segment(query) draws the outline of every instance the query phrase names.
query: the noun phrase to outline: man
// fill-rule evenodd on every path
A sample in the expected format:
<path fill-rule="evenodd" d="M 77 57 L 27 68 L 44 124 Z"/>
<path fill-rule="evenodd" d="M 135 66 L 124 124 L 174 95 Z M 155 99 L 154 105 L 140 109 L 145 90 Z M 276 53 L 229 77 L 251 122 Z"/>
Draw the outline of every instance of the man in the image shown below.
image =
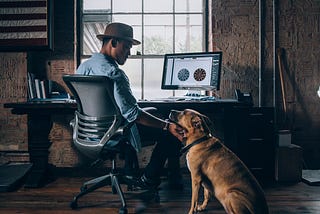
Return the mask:
<path fill-rule="evenodd" d="M 121 23 L 110 23 L 106 28 L 104 34 L 97 35 L 97 38 L 102 41 L 102 45 L 100 53 L 94 53 L 91 58 L 81 64 L 80 65 L 77 70 L 77 74 L 92 75 L 103 75 L 107 76 L 114 81 L 114 97 L 123 117 L 129 122 L 134 122 L 146 126 L 159 129 L 172 134 L 166 137 L 167 140 L 160 140 L 156 145 L 154 149 L 149 163 L 145 170 L 143 175 L 137 180 L 137 184 L 141 187 L 153 187 L 160 184 L 160 174 L 167 159 L 174 160 L 172 172 L 175 172 L 173 178 L 175 179 L 172 185 L 176 186 L 175 182 L 179 183 L 179 164 L 176 162 L 179 161 L 179 152 L 181 145 L 180 143 L 171 141 L 177 141 L 177 137 L 181 141 L 179 133 L 179 128 L 176 124 L 160 119 L 141 109 L 138 105 L 136 100 L 132 94 L 128 78 L 124 71 L 119 68 L 118 65 L 123 65 L 129 56 L 132 45 L 140 45 L 139 41 L 133 38 L 133 30 L 131 26 Z M 139 134 L 135 125 L 131 129 L 133 135 L 138 142 L 136 146 L 136 150 L 139 151 L 140 147 L 140 141 Z"/>

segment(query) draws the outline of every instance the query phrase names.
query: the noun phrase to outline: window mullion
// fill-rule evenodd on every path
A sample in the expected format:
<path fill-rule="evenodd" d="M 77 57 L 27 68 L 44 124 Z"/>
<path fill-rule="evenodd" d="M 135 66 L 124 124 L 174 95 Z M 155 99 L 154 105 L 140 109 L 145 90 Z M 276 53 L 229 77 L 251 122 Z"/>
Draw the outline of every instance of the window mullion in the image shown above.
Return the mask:
<path fill-rule="evenodd" d="M 172 13 L 173 17 L 173 24 L 172 22 L 173 26 L 173 45 L 172 43 L 173 47 L 172 45 L 173 49 L 173 53 L 177 52 L 175 50 L 176 31 L 176 27 L 175 22 L 176 22 L 175 17 L 176 19 L 175 11 L 176 13 L 175 7 L 175 3 L 176 1 L 174 0 L 173 3 L 173 15 Z M 175 90 L 172 90 L 172 96 L 175 96 Z"/>
<path fill-rule="evenodd" d="M 145 74 L 144 69 L 145 65 L 144 67 L 144 52 L 145 54 L 144 49 L 144 0 L 141 1 L 142 7 L 142 12 L 141 19 L 142 17 L 141 24 L 141 50 L 142 54 L 141 61 L 141 99 L 144 99 L 144 78 Z"/>

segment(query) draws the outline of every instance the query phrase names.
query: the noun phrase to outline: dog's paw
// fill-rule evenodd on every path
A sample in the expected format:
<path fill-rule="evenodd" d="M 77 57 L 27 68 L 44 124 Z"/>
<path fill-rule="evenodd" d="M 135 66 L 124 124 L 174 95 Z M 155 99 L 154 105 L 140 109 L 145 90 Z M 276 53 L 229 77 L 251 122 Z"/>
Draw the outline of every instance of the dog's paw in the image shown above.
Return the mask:
<path fill-rule="evenodd" d="M 199 211 L 200 212 L 205 210 L 206 209 L 206 205 L 205 205 L 201 204 L 203 205 L 199 205 L 196 207 L 196 211 Z"/>

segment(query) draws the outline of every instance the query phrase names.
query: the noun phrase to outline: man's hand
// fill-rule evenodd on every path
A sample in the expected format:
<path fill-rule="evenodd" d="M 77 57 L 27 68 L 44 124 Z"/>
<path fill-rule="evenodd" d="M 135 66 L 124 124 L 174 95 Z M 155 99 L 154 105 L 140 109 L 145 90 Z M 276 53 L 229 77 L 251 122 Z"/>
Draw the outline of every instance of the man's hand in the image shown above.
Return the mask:
<path fill-rule="evenodd" d="M 183 128 L 178 125 L 174 123 L 169 122 L 168 131 L 180 141 L 183 142 L 183 136 L 184 138 L 183 130 L 184 132 Z"/>

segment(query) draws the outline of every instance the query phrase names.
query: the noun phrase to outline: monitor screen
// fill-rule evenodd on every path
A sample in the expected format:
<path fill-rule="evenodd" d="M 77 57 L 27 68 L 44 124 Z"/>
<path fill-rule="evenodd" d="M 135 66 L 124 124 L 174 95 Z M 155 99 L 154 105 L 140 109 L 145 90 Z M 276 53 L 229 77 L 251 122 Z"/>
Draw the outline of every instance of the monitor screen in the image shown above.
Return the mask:
<path fill-rule="evenodd" d="M 190 53 L 168 54 L 164 55 L 164 62 L 162 82 L 161 89 L 169 89 L 176 90 L 174 89 L 191 90 L 219 90 L 220 84 L 220 78 L 222 58 L 222 52 L 204 52 L 200 53 Z"/>

